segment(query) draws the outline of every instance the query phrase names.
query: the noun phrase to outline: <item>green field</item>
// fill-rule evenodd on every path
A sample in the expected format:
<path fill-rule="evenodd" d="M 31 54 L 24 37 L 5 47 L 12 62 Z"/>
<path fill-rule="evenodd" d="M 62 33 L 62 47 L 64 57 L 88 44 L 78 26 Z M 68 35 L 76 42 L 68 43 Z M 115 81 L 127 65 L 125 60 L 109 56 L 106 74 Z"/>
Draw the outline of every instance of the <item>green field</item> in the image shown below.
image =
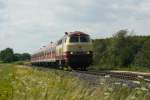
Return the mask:
<path fill-rule="evenodd" d="M 116 86 L 116 88 L 109 87 L 105 81 L 106 80 L 104 80 L 99 83 L 100 85 L 96 87 L 90 86 L 86 83 L 85 82 L 81 82 L 79 79 L 68 74 L 68 72 L 65 72 L 57 70 L 50 70 L 30 67 L 21 65 L 5 64 L 0 64 L 0 100 L 149 100 L 150 96 L 150 95 L 147 88 L 143 86 L 136 88 L 132 89 L 127 87 L 126 84 L 122 84 L 114 83 Z"/>

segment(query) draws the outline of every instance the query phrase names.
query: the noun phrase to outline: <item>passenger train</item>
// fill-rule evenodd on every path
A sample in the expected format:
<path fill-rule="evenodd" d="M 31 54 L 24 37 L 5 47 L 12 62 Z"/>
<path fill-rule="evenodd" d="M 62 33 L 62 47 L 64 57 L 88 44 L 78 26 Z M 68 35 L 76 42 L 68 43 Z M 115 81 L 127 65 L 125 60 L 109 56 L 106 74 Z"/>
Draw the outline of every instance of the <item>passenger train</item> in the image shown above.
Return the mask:
<path fill-rule="evenodd" d="M 31 63 L 34 65 L 50 65 L 52 64 L 57 65 L 61 68 L 64 68 L 65 66 L 69 66 L 74 69 L 79 69 L 84 70 L 88 69 L 86 68 L 91 65 L 93 60 L 93 52 L 92 41 L 89 35 L 85 33 L 77 31 L 73 32 L 65 32 L 65 34 L 60 40 L 55 43 L 52 43 L 52 42 L 48 45 L 43 47 L 37 52 L 32 55 L 31 59 Z"/>

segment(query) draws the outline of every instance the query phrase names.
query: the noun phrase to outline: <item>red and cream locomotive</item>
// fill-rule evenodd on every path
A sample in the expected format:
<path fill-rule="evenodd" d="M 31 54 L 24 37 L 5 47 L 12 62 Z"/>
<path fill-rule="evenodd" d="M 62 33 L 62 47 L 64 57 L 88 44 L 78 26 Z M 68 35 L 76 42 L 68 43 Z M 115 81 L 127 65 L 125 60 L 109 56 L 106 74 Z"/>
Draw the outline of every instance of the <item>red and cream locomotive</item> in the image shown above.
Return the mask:
<path fill-rule="evenodd" d="M 65 32 L 65 35 L 56 43 L 50 43 L 49 45 L 42 48 L 39 51 L 32 55 L 31 60 L 32 64 L 37 65 L 47 65 L 54 64 L 58 65 L 62 68 L 66 66 L 69 66 L 74 69 L 81 68 L 82 70 L 86 70 L 86 68 L 92 64 L 93 53 L 92 40 L 91 40 L 89 35 L 85 33 L 77 31 L 73 32 Z"/>

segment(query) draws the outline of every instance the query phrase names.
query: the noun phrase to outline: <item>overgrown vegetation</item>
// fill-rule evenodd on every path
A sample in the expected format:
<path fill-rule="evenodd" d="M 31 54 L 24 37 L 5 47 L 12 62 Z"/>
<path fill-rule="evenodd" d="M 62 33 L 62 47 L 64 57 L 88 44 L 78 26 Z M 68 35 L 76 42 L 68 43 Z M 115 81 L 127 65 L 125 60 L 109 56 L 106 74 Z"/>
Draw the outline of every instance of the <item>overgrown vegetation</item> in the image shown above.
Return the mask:
<path fill-rule="evenodd" d="M 26 53 L 21 54 L 17 53 L 14 53 L 13 49 L 9 48 L 7 48 L 1 51 L 0 52 L 0 60 L 5 63 L 15 62 L 16 61 L 20 61 L 29 60 L 30 58 L 30 54 Z"/>
<path fill-rule="evenodd" d="M 126 84 L 116 83 L 112 83 L 113 87 L 111 87 L 108 85 L 106 80 L 104 79 L 100 81 L 100 85 L 95 88 L 95 87 L 90 86 L 86 83 L 79 81 L 80 80 L 76 78 L 72 76 L 71 76 L 67 73 L 62 72 L 57 70 L 50 70 L 44 69 L 40 70 L 36 68 L 32 68 L 27 66 L 13 65 L 8 64 L 2 65 L 1 63 L 0 68 L 0 75 L 3 77 L 0 77 L 0 100 L 149 100 L 150 96 L 149 91 L 145 85 L 135 88 L 129 88 Z M 139 81 L 133 83 L 141 84 Z"/>
<path fill-rule="evenodd" d="M 150 36 L 136 36 L 130 35 L 133 33 L 130 33 L 126 30 L 121 30 L 115 34 L 112 38 L 102 39 L 98 39 L 94 40 L 94 53 L 95 51 L 94 60 L 94 64 L 98 65 L 98 68 L 101 69 L 112 69 L 128 67 L 130 68 L 131 66 L 138 67 L 146 67 L 150 69 Z"/>

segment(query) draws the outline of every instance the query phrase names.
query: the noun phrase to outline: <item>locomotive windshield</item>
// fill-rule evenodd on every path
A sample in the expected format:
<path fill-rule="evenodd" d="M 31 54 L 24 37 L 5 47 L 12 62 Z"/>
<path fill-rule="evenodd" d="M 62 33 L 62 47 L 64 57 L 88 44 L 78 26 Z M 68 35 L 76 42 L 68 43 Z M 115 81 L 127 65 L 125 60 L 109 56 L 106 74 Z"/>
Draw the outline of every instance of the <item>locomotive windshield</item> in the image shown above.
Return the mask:
<path fill-rule="evenodd" d="M 74 36 L 70 36 L 70 41 L 71 43 L 84 42 L 89 42 L 90 40 L 90 39 L 88 35 L 83 35 L 79 36 L 73 35 Z"/>
<path fill-rule="evenodd" d="M 79 37 L 77 36 L 71 36 L 70 39 L 71 44 L 72 43 L 79 42 Z"/>
<path fill-rule="evenodd" d="M 89 42 L 90 38 L 89 40 L 89 36 L 80 36 L 80 42 Z"/>

